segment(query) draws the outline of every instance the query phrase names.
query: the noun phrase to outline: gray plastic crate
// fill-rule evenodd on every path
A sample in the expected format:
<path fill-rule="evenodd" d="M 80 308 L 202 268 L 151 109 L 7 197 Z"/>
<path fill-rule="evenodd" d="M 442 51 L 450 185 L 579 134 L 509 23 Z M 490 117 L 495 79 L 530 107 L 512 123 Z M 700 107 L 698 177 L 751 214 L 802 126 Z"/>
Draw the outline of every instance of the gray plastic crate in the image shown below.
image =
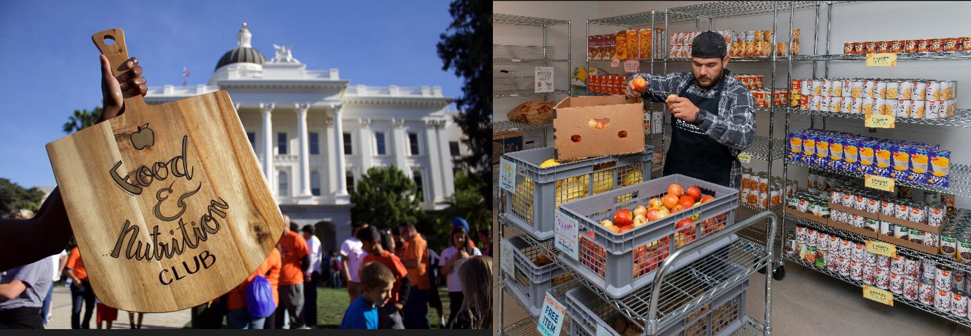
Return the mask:
<path fill-rule="evenodd" d="M 604 193 L 562 205 L 560 210 L 564 215 L 577 221 L 580 229 L 579 260 L 574 260 L 565 254 L 561 254 L 562 262 L 576 271 L 605 291 L 611 297 L 620 298 L 653 282 L 655 272 L 665 258 L 676 250 L 719 230 L 726 228 L 734 224 L 734 212 L 738 205 L 737 190 L 676 174 Z M 637 205 L 646 205 L 649 199 L 666 194 L 668 186 L 675 182 L 683 187 L 698 186 L 704 194 L 714 196 L 713 200 L 679 212 L 623 233 L 618 234 L 600 225 L 601 221 L 612 218 L 615 211 L 622 209 L 632 209 Z M 732 235 L 680 258 L 673 266 L 672 270 L 677 269 L 733 242 L 738 236 Z M 698 214 L 698 220 L 683 228 L 676 230 L 675 223 Z"/>
<path fill-rule="evenodd" d="M 700 309 L 687 318 L 679 321 L 656 334 L 660 336 L 682 335 L 687 336 L 725 336 L 732 335 L 748 322 L 748 318 L 745 314 L 745 295 L 749 285 L 748 279 L 712 301 L 705 310 Z M 597 331 L 597 326 L 602 327 L 609 335 L 624 336 L 614 331 L 611 325 L 617 318 L 626 318 L 598 296 L 586 288 L 580 287 L 567 292 L 564 304 L 571 319 L 570 326 L 570 334 L 574 336 L 595 336 Z M 635 327 L 639 335 L 643 332 L 639 327 Z M 634 324 L 627 319 L 628 326 Z"/>
<path fill-rule="evenodd" d="M 526 305 L 531 316 L 537 317 L 543 305 L 547 292 L 553 288 L 565 284 L 573 278 L 561 268 L 554 269 L 552 279 L 536 283 L 531 281 L 522 270 L 521 265 L 517 263 L 514 275 L 506 274 L 507 283 L 512 293 L 516 296 L 518 300 Z"/>
<path fill-rule="evenodd" d="M 540 240 L 552 239 L 554 235 L 554 219 L 556 209 L 562 204 L 589 196 L 613 191 L 618 187 L 635 185 L 650 178 L 654 147 L 647 145 L 643 153 L 624 155 L 613 155 L 568 162 L 548 168 L 539 168 L 544 161 L 555 158 L 554 149 L 550 147 L 507 153 L 503 155 L 503 159 L 516 164 L 515 193 L 506 192 L 505 199 L 507 210 L 502 215 L 506 220 Z"/>
<path fill-rule="evenodd" d="M 541 283 L 550 280 L 555 276 L 562 274 L 562 270 L 557 264 L 552 262 L 554 256 L 547 256 L 551 261 L 549 264 L 541 266 L 536 265 L 534 261 L 543 251 L 540 247 L 531 245 L 519 237 L 510 237 L 504 242 L 514 247 L 515 260 L 514 264 L 534 283 Z"/>

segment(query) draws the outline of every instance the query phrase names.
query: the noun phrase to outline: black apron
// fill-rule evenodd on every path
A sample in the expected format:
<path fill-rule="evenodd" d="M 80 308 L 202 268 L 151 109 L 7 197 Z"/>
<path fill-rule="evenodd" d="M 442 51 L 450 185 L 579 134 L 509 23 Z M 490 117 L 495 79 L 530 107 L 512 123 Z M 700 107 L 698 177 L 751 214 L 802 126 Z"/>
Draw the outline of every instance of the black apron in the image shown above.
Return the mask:
<path fill-rule="evenodd" d="M 733 155 L 728 147 L 718 142 L 703 132 L 699 127 L 680 119 L 672 117 L 672 138 L 663 170 L 663 175 L 680 174 L 724 186 L 729 187 L 732 178 L 731 170 L 732 166 L 738 159 Z M 695 80 L 679 93 L 678 97 L 686 97 L 701 110 L 714 114 L 720 114 L 718 104 L 727 79 L 723 77 L 713 89 L 715 93 L 714 98 L 708 98 L 688 93 L 688 89 L 693 84 Z"/>

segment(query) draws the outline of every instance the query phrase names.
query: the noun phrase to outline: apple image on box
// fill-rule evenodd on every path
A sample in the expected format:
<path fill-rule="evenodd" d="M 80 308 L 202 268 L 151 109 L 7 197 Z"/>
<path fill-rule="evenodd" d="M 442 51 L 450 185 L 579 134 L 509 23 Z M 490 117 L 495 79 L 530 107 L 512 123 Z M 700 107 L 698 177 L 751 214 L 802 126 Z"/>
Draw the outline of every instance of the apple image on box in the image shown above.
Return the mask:
<path fill-rule="evenodd" d="M 138 131 L 132 133 L 130 137 L 132 143 L 136 150 L 141 150 L 145 148 L 150 147 L 154 145 L 154 131 L 148 127 L 147 123 L 144 125 L 138 127 Z"/>

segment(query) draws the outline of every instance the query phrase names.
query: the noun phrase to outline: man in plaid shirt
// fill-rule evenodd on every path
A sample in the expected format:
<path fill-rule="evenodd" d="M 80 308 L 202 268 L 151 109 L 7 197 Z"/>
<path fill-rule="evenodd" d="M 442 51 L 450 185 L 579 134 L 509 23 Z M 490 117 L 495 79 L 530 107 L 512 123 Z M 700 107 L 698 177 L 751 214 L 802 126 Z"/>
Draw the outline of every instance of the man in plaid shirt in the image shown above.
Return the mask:
<path fill-rule="evenodd" d="M 627 97 L 641 96 L 645 100 L 667 103 L 672 114 L 672 140 L 664 166 L 664 175 L 680 174 L 737 189 L 741 181 L 741 164 L 736 156 L 753 142 L 756 124 L 754 98 L 748 89 L 736 79 L 726 67 L 729 60 L 725 41 L 721 35 L 711 32 L 706 32 L 699 35 L 692 43 L 692 72 L 674 73 L 662 76 L 641 73 L 632 75 L 628 82 L 626 93 Z M 632 81 L 636 77 L 643 77 L 649 83 L 643 92 L 635 91 Z"/>

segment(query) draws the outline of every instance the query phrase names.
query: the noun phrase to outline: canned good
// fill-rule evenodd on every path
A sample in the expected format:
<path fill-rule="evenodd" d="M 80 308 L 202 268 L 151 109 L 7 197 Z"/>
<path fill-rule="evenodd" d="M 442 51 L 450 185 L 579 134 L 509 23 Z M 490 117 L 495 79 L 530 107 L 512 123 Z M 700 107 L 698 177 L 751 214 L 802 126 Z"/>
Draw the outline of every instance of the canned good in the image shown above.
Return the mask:
<path fill-rule="evenodd" d="M 811 85 L 811 95 L 815 96 L 819 96 L 823 94 L 825 80 L 815 79 L 813 79 Z"/>
<path fill-rule="evenodd" d="M 896 273 L 890 272 L 890 290 L 893 294 L 898 295 L 903 295 L 904 280 L 903 276 Z"/>
<path fill-rule="evenodd" d="M 943 289 L 937 288 L 934 303 L 936 310 L 943 313 L 946 313 L 950 311 L 951 299 L 951 293 L 950 289 L 945 290 Z"/>
<path fill-rule="evenodd" d="M 967 52 L 971 51 L 971 38 L 967 37 L 960 37 L 958 43 L 959 41 L 959 45 L 958 50 L 961 51 Z"/>
<path fill-rule="evenodd" d="M 880 200 L 875 196 L 871 196 L 867 198 L 866 197 L 865 211 L 870 212 L 868 213 L 876 214 L 880 212 Z"/>
<path fill-rule="evenodd" d="M 926 96 L 925 100 L 935 100 L 933 101 L 941 100 L 941 82 L 932 80 L 927 82 Z"/>
<path fill-rule="evenodd" d="M 892 81 L 887 81 L 887 90 L 886 99 L 891 99 L 895 100 L 898 99 L 898 94 L 900 90 L 901 82 L 890 80 Z"/>
<path fill-rule="evenodd" d="M 861 93 L 863 98 L 876 98 L 875 94 L 877 94 L 876 87 L 876 81 L 871 79 L 866 79 L 862 81 L 863 88 Z"/>
<path fill-rule="evenodd" d="M 929 53 L 931 48 L 930 46 L 931 42 L 930 40 L 926 39 L 919 39 L 921 40 L 917 40 L 917 52 L 920 53 Z"/>
<path fill-rule="evenodd" d="M 900 274 L 904 274 L 905 263 L 905 259 L 902 255 L 898 254 L 894 257 L 890 257 L 891 264 L 891 268 L 890 268 L 892 273 Z"/>
<path fill-rule="evenodd" d="M 863 42 L 854 42 L 853 45 L 853 53 L 856 54 L 865 54 L 866 52 L 866 44 Z"/>
<path fill-rule="evenodd" d="M 945 229 L 940 235 L 940 249 L 939 247 L 940 254 L 945 256 L 954 257 L 957 250 L 957 240 L 952 231 Z"/>
<path fill-rule="evenodd" d="M 862 263 L 855 260 L 850 260 L 850 278 L 857 281 L 862 280 L 863 274 L 863 267 Z M 886 284 L 889 285 L 889 283 Z"/>
<path fill-rule="evenodd" d="M 950 290 L 952 287 L 951 268 L 943 265 L 937 265 L 935 273 L 935 285 L 937 289 Z"/>
<path fill-rule="evenodd" d="M 889 289 L 890 279 L 890 275 L 888 270 L 880 269 L 882 268 L 876 267 L 874 275 L 874 286 L 880 289 L 887 290 Z M 856 280 L 858 279 L 853 279 Z"/>
<path fill-rule="evenodd" d="M 896 205 L 894 199 L 890 198 L 885 198 L 881 200 L 881 215 L 885 216 L 890 217 L 894 215 L 894 209 Z"/>
<path fill-rule="evenodd" d="M 892 40 L 894 41 L 890 41 L 890 52 L 893 53 L 902 53 L 904 49 L 904 41 L 900 40 Z"/>
<path fill-rule="evenodd" d="M 887 256 L 879 255 L 877 255 L 876 260 L 876 264 L 877 268 L 887 271 L 891 271 L 891 258 Z"/>
<path fill-rule="evenodd" d="M 865 224 L 864 229 L 868 231 L 874 232 L 878 232 L 880 228 L 880 225 L 878 220 L 873 218 L 866 218 L 865 216 Z"/>
<path fill-rule="evenodd" d="M 936 53 L 943 52 L 945 40 L 936 38 L 934 39 L 930 39 L 929 44 L 929 52 Z"/>
<path fill-rule="evenodd" d="M 909 204 L 906 202 L 901 202 L 897 203 L 896 208 L 894 213 L 894 217 L 900 219 L 906 220 L 909 218 L 910 208 Z"/>
<path fill-rule="evenodd" d="M 928 306 L 933 306 L 935 301 L 935 297 L 936 291 L 932 280 L 926 280 L 918 282 L 918 298 L 921 303 Z"/>
<path fill-rule="evenodd" d="M 924 241 L 924 245 L 927 246 L 937 248 L 939 242 L 940 236 L 931 231 L 925 231 Z"/>
<path fill-rule="evenodd" d="M 904 274 L 907 278 L 916 279 L 919 277 L 920 262 L 917 258 L 910 256 L 905 256 L 904 270 Z"/>
<path fill-rule="evenodd" d="M 848 43 L 844 43 L 843 54 L 854 54 L 854 47 L 852 42 L 846 42 Z"/>
<path fill-rule="evenodd" d="M 894 231 L 895 225 L 891 223 L 884 221 L 880 221 L 880 234 L 883 235 L 894 237 Z"/>
<path fill-rule="evenodd" d="M 844 257 L 839 257 L 837 265 L 838 273 L 845 277 L 849 277 L 852 275 L 851 268 L 852 261 L 848 258 Z"/>
<path fill-rule="evenodd" d="M 950 310 L 952 314 L 963 317 L 968 314 L 968 304 L 966 295 L 963 290 L 954 290 L 951 294 L 951 305 Z"/>
<path fill-rule="evenodd" d="M 877 255 L 869 252 L 866 252 L 864 258 L 864 265 L 870 265 L 876 267 L 877 267 Z"/>
<path fill-rule="evenodd" d="M 964 276 L 954 275 L 953 278 L 953 283 L 954 289 L 962 291 L 966 291 L 966 284 L 967 286 L 966 280 Z"/>
<path fill-rule="evenodd" d="M 894 232 L 893 236 L 899 239 L 909 241 L 909 235 L 910 231 L 908 227 L 903 226 L 899 225 L 895 225 L 897 226 L 894 226 Z"/>
<path fill-rule="evenodd" d="M 915 243 L 919 244 L 923 244 L 924 231 L 914 228 L 910 228 L 909 241 Z"/>
<path fill-rule="evenodd" d="M 926 214 L 924 210 L 924 205 L 914 203 L 916 204 L 912 204 L 910 213 L 907 220 L 914 222 L 919 223 L 926 223 Z"/>
<path fill-rule="evenodd" d="M 862 282 L 867 285 L 871 286 L 875 284 L 875 279 L 876 267 L 873 265 L 864 265 L 862 269 Z"/>
<path fill-rule="evenodd" d="M 916 53 L 917 51 L 917 40 L 905 40 L 904 43 L 903 52 L 906 53 Z"/>
<path fill-rule="evenodd" d="M 851 241 L 847 240 L 841 240 L 839 250 L 840 255 L 849 259 L 852 257 L 853 249 L 855 245 Z"/>
<path fill-rule="evenodd" d="M 911 99 L 916 100 L 925 100 L 927 92 L 927 82 L 921 81 L 917 81 L 913 83 Z"/>
<path fill-rule="evenodd" d="M 876 43 L 877 53 L 889 53 L 890 51 L 890 42 L 888 41 L 879 41 L 877 42 Z"/>
<path fill-rule="evenodd" d="M 971 262 L 971 238 L 966 235 L 956 241 L 957 249 L 956 256 L 958 260 L 966 262 Z"/>
<path fill-rule="evenodd" d="M 865 244 L 861 242 L 854 242 L 853 244 L 852 255 L 851 260 L 863 262 L 865 257 L 866 250 L 865 249 Z"/>
<path fill-rule="evenodd" d="M 911 278 L 905 278 L 903 285 L 903 294 L 905 298 L 912 301 L 916 301 L 918 297 L 918 280 Z"/>
<path fill-rule="evenodd" d="M 865 42 L 865 53 L 877 53 L 877 42 Z"/>

